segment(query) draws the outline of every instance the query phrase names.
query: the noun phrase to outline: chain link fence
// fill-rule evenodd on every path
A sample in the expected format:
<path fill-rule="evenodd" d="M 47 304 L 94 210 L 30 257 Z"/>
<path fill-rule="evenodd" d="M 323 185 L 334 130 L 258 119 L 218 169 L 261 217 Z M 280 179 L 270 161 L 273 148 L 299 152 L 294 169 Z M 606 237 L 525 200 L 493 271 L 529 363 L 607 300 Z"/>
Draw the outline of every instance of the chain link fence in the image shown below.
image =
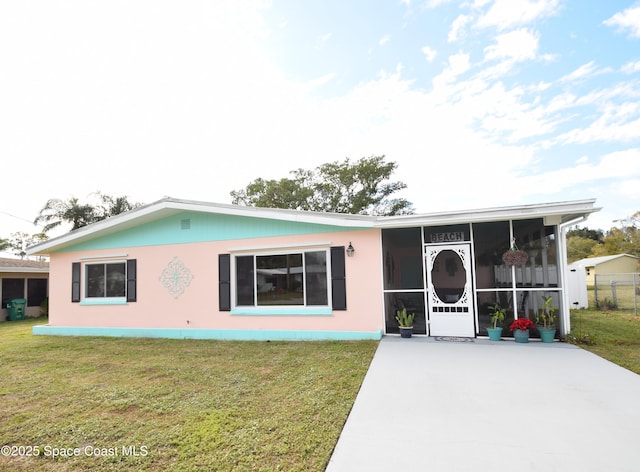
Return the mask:
<path fill-rule="evenodd" d="M 639 312 L 640 296 L 640 273 L 628 273 L 624 274 L 596 274 L 594 282 L 594 300 L 597 308 L 632 312 L 637 316 Z"/>

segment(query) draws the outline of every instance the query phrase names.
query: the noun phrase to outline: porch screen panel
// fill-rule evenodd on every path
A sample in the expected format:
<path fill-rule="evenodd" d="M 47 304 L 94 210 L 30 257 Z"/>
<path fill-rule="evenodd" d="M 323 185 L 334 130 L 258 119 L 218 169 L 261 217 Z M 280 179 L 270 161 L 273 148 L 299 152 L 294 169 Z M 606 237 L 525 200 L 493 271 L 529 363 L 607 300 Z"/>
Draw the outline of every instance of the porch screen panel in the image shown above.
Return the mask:
<path fill-rule="evenodd" d="M 510 248 L 510 230 L 508 221 L 499 221 L 501 222 L 478 223 L 473 224 L 476 288 L 480 289 L 501 288 L 508 288 L 512 287 L 512 270 L 502 262 L 502 254 Z"/>
<path fill-rule="evenodd" d="M 386 229 L 382 231 L 384 275 L 384 290 L 400 290 L 423 289 L 423 269 L 422 244 L 420 228 L 404 228 L 402 229 Z"/>
<path fill-rule="evenodd" d="M 423 292 L 387 292 L 384 297 L 385 301 L 385 327 L 387 333 L 399 333 L 398 322 L 394 319 L 398 311 L 406 308 L 408 314 L 415 314 L 413 334 L 426 334 L 426 322 L 424 296 Z"/>

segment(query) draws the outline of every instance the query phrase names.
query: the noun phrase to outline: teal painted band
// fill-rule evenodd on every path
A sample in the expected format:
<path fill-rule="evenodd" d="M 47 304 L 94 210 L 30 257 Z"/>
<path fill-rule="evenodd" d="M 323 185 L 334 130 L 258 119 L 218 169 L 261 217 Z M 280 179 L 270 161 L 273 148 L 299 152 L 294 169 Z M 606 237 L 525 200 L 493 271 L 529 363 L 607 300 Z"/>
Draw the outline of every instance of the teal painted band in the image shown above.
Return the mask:
<path fill-rule="evenodd" d="M 338 340 L 342 341 L 351 340 L 381 340 L 383 331 L 298 331 L 276 330 L 230 330 L 186 328 L 125 328 L 103 327 L 76 327 L 40 325 L 32 328 L 33 335 L 85 336 L 124 337 L 216 340 L 269 341 L 305 341 Z"/>
<path fill-rule="evenodd" d="M 332 315 L 333 313 L 332 309 L 327 307 L 319 308 L 302 307 L 294 308 L 283 307 L 271 308 L 257 308 L 248 307 L 244 308 L 235 308 L 231 310 L 231 315 L 268 316 L 325 316 Z"/>
<path fill-rule="evenodd" d="M 80 305 L 126 305 L 127 303 L 125 298 L 118 299 L 112 298 L 111 299 L 107 298 L 96 298 L 94 299 L 83 299 L 80 303 Z"/>

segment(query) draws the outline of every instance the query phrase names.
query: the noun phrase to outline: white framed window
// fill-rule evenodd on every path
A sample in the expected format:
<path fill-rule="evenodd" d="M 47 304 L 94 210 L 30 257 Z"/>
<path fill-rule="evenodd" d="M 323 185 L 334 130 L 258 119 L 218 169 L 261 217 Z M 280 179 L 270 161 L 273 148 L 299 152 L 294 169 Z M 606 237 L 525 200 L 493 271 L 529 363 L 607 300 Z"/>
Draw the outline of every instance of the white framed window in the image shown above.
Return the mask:
<path fill-rule="evenodd" d="M 234 256 L 234 274 L 233 278 L 234 296 L 234 306 L 262 308 L 275 307 L 328 307 L 330 303 L 330 282 L 329 253 L 328 249 L 261 253 L 249 254 L 238 254 Z"/>
<path fill-rule="evenodd" d="M 111 300 L 124 300 L 126 296 L 127 277 L 126 276 L 126 261 L 113 261 L 108 262 L 86 263 L 84 267 L 84 298 L 90 300 L 110 299 Z"/>

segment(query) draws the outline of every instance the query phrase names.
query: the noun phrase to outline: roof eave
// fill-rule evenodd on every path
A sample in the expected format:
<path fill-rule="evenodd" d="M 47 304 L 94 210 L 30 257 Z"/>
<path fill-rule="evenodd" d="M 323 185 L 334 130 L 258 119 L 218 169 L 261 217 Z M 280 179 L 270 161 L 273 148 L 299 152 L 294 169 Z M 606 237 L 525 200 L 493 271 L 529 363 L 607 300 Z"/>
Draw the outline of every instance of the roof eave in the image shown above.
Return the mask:
<path fill-rule="evenodd" d="M 376 227 L 383 228 L 406 227 L 420 225 L 428 226 L 433 225 L 448 225 L 466 223 L 476 223 L 503 220 L 514 220 L 534 218 L 543 218 L 548 219 L 545 223 L 550 225 L 570 222 L 600 210 L 600 208 L 594 208 L 595 199 L 577 201 L 515 206 L 433 213 L 429 214 L 396 216 L 379 218 L 376 223 Z"/>
<path fill-rule="evenodd" d="M 27 255 L 46 255 L 72 245 L 85 241 L 110 234 L 186 211 L 225 215 L 240 216 L 305 223 L 331 225 L 340 227 L 373 228 L 375 217 L 362 215 L 356 215 L 338 214 L 251 207 L 175 199 L 167 197 L 154 203 L 148 204 L 122 214 L 100 221 L 33 246 L 27 249 Z"/>

